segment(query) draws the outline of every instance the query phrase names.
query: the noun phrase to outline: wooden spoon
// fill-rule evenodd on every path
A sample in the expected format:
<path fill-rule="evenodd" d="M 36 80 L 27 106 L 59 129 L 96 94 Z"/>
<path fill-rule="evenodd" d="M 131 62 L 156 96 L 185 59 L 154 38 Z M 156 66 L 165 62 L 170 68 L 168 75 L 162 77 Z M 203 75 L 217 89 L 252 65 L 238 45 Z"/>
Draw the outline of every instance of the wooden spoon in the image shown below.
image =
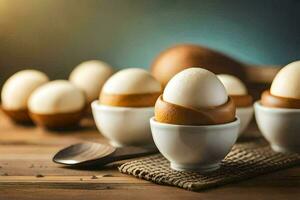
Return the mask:
<path fill-rule="evenodd" d="M 85 143 L 80 143 L 72 145 L 61 150 L 55 154 L 52 161 L 59 164 L 63 164 L 68 166 L 77 167 L 96 165 L 99 167 L 114 162 L 122 160 L 134 158 L 148 155 L 153 154 L 159 151 L 155 148 L 148 149 L 139 147 L 128 147 L 116 148 L 112 146 L 104 144 L 88 142 L 83 142 Z"/>

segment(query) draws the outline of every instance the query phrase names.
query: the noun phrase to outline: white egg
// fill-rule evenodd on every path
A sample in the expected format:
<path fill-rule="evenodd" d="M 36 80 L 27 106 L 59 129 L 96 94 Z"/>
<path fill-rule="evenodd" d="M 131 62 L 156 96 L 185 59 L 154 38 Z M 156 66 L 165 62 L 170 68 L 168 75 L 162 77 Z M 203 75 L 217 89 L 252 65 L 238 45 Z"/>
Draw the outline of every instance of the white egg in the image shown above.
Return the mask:
<path fill-rule="evenodd" d="M 300 61 L 296 61 L 287 65 L 280 70 L 275 77 L 272 83 L 270 91 L 272 95 L 283 97 L 290 98 L 300 99 Z"/>
<path fill-rule="evenodd" d="M 74 85 L 82 90 L 85 94 L 87 98 L 87 102 L 91 102 L 96 99 L 97 99 L 103 86 L 103 85 L 108 78 L 113 74 L 113 70 L 111 66 L 104 62 L 97 60 L 92 60 L 81 63 L 77 66 L 71 73 L 69 78 L 70 82 L 74 84 Z"/>
<path fill-rule="evenodd" d="M 30 112 L 38 114 L 52 114 L 67 113 L 79 111 L 85 107 L 85 97 L 82 91 L 68 81 L 64 80 L 55 80 L 57 81 L 52 81 L 40 87 L 33 92 L 29 99 L 28 104 L 28 108 Z"/>
<path fill-rule="evenodd" d="M 4 83 L 1 94 L 2 104 L 2 105 L 5 109 L 16 110 L 23 110 L 27 109 L 27 102 L 29 97 L 34 90 L 38 87 L 44 84 L 49 81 L 47 75 L 42 72 L 35 70 L 23 70 L 18 72 L 13 75 Z"/>
<path fill-rule="evenodd" d="M 228 74 L 219 74 L 221 75 L 217 75 L 217 76 L 221 81 L 225 87 L 228 94 L 231 95 L 247 95 L 247 91 L 246 87 L 242 81 L 236 77 Z"/>
<path fill-rule="evenodd" d="M 168 102 L 186 107 L 199 108 L 204 108 L 216 106 L 219 106 L 226 103 L 228 99 L 228 96 L 225 88 L 221 82 L 214 73 L 202 68 L 190 68 L 185 70 L 184 70 L 174 76 L 168 83 L 163 93 L 163 99 Z"/>
<path fill-rule="evenodd" d="M 108 94 L 116 94 L 120 95 L 135 94 L 139 94 L 156 93 L 161 91 L 161 86 L 159 82 L 148 72 L 145 70 L 138 68 L 128 68 L 130 69 L 125 69 L 120 71 L 116 73 L 107 80 L 103 87 L 102 92 Z"/>

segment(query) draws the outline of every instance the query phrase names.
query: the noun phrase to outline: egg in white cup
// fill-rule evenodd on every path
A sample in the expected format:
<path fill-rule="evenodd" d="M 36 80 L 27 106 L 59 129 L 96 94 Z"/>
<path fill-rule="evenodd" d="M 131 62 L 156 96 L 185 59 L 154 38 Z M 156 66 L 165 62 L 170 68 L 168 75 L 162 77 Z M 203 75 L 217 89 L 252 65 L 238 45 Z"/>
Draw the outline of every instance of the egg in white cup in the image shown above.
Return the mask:
<path fill-rule="evenodd" d="M 238 118 L 235 114 L 236 110 L 232 99 L 228 95 L 225 88 L 216 75 L 209 71 L 201 68 L 189 68 L 178 73 L 168 82 L 163 93 L 158 99 L 155 105 L 155 115 L 150 121 L 152 134 L 155 144 L 163 156 L 170 161 L 170 165 L 172 169 L 180 171 L 196 171 L 204 173 L 218 169 L 221 162 L 230 151 L 237 139 L 238 135 L 240 122 Z"/>
<path fill-rule="evenodd" d="M 253 102 L 252 98 L 248 93 L 247 89 L 244 83 L 238 78 L 232 75 L 225 74 L 221 74 L 217 76 L 221 81 L 225 87 L 228 94 L 229 95 L 230 95 L 234 102 L 236 106 L 236 114 L 239 118 L 241 123 L 240 126 L 239 135 L 241 135 L 249 137 L 260 136 L 258 135 L 254 135 L 254 133 L 250 132 L 245 132 L 250 122 L 253 117 L 254 110 L 253 107 Z"/>
<path fill-rule="evenodd" d="M 147 147 L 154 146 L 150 128 L 149 120 L 154 114 L 154 105 L 162 89 L 160 83 L 148 72 L 142 69 L 136 68 L 128 68 L 120 71 L 111 76 L 104 85 L 100 95 L 100 98 L 92 103 L 92 111 L 96 125 L 103 136 L 109 140 L 110 144 L 117 147 L 126 146 L 142 146 Z"/>
<path fill-rule="evenodd" d="M 271 86 L 270 91 L 263 92 L 260 101 L 255 102 L 255 113 L 256 121 L 260 130 L 265 138 L 270 144 L 273 150 L 279 152 L 295 152 L 300 153 L 300 89 L 300 60 L 289 64 L 280 70 L 274 79 Z"/>

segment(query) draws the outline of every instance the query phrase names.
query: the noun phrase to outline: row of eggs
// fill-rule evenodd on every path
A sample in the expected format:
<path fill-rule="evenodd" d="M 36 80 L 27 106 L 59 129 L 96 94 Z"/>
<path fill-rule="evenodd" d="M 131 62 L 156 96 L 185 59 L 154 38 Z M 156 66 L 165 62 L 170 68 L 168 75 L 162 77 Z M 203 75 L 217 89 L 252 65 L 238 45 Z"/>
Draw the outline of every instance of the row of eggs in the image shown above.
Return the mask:
<path fill-rule="evenodd" d="M 132 68 L 122 70 L 112 76 L 113 72 L 112 68 L 100 61 L 93 60 L 85 62 L 76 67 L 71 74 L 69 80 L 61 80 L 49 81 L 47 75 L 37 70 L 25 70 L 18 72 L 9 78 L 5 83 L 1 92 L 2 106 L 2 110 L 17 122 L 29 122 L 32 120 L 38 124 L 50 128 L 61 128 L 76 124 L 82 115 L 84 110 L 89 108 L 90 104 L 99 97 L 100 101 L 102 105 L 122 107 L 153 107 L 157 99 L 162 92 L 162 86 L 150 73 L 142 69 Z M 190 85 L 196 85 L 200 87 L 187 92 L 188 94 L 182 94 L 185 92 L 179 92 L 173 93 L 186 97 L 180 100 L 187 106 L 199 108 L 215 106 L 227 99 L 228 92 L 234 100 L 236 106 L 239 107 L 238 112 L 246 112 L 247 118 L 242 116 L 245 122 L 240 132 L 244 130 L 251 118 L 252 112 L 252 98 L 247 94 L 247 90 L 243 83 L 237 78 L 233 76 L 224 74 L 217 77 L 224 83 L 217 85 L 214 82 L 205 84 L 191 83 L 192 79 L 189 75 L 182 79 L 188 79 Z M 166 87 L 165 96 L 170 96 L 169 102 L 173 102 L 172 91 Z M 213 124 L 216 122 L 202 122 L 195 125 L 206 125 Z M 171 87 L 178 91 L 182 85 L 181 83 Z M 179 121 L 174 124 L 180 124 L 183 123 Z M 248 99 L 245 104 L 244 98 Z M 211 80 L 215 78 L 205 78 Z M 198 94 L 199 98 L 195 98 Z M 193 125 L 192 121 L 189 125 Z M 227 91 L 225 92 L 224 85 Z"/>
<path fill-rule="evenodd" d="M 144 70 L 135 68 L 122 70 L 114 74 L 111 66 L 99 61 L 89 61 L 81 64 L 72 72 L 68 81 L 59 80 L 50 82 L 46 75 L 40 72 L 29 70 L 19 72 L 14 75 L 5 83 L 1 93 L 2 101 L 2 109 L 10 116 L 16 120 L 24 120 L 29 112 L 30 118 L 40 125 L 52 128 L 76 124 L 82 116 L 83 110 L 91 103 L 95 121 L 102 134 L 109 139 L 114 146 L 135 145 L 153 145 L 153 140 L 160 151 L 171 163 L 172 168 L 178 170 L 185 170 L 210 171 L 218 168 L 220 162 L 230 150 L 239 135 L 247 126 L 253 114 L 252 99 L 247 93 L 245 85 L 236 77 L 229 75 L 216 75 L 209 71 L 201 68 L 190 68 L 182 71 L 174 76 L 169 82 L 157 81 L 151 74 Z M 300 62 L 294 62 L 282 69 L 274 79 L 269 93 L 263 95 L 262 102 L 255 102 L 256 119 L 263 134 L 270 142 L 274 150 L 281 151 L 295 151 L 300 142 L 296 138 L 297 130 L 297 108 L 290 107 L 299 97 L 299 74 Z M 276 96 L 287 101 L 282 108 L 272 101 Z M 166 86 L 163 90 L 160 82 Z M 158 79 L 165 74 L 160 74 L 157 78 Z M 151 130 L 149 124 L 150 117 Z"/>
<path fill-rule="evenodd" d="M 71 73 L 68 80 L 58 80 L 50 81 L 48 77 L 45 73 L 35 70 L 23 70 L 16 73 L 9 78 L 4 84 L 1 92 L 2 110 L 16 122 L 25 123 L 34 121 L 37 124 L 46 127 L 53 128 L 57 128 L 76 125 L 83 115 L 86 107 L 89 107 L 90 102 L 97 98 L 104 83 L 113 73 L 113 69 L 106 63 L 96 60 L 92 60 L 81 63 Z"/>

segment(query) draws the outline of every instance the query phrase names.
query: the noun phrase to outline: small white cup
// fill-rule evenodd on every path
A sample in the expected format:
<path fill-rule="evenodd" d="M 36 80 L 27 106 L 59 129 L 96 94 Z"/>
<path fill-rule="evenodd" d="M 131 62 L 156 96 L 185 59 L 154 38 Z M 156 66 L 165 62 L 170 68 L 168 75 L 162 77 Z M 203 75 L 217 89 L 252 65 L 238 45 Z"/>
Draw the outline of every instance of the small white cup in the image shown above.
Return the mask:
<path fill-rule="evenodd" d="M 219 168 L 221 162 L 229 152 L 236 141 L 238 135 L 240 120 L 237 118 L 234 122 L 218 125 L 197 126 L 168 124 L 155 121 L 154 116 L 150 120 L 152 135 L 155 143 L 162 155 L 170 161 L 172 169 L 180 171 L 192 171 L 207 172 L 215 170 Z"/>
<path fill-rule="evenodd" d="M 116 147 L 129 146 L 148 146 L 146 147 L 155 146 L 151 135 L 149 120 L 154 114 L 154 107 L 144 107 L 140 108 L 126 107 L 121 107 L 101 105 L 98 100 L 91 103 L 93 116 L 97 127 L 104 137 L 106 137 L 110 142 L 110 144 Z"/>
<path fill-rule="evenodd" d="M 253 117 L 253 113 L 254 111 L 253 106 L 248 106 L 250 107 L 242 107 L 238 108 L 237 106 L 236 110 L 236 114 L 240 120 L 240 123 L 239 136 L 244 135 L 244 132 L 248 126 L 251 121 L 252 117 Z M 247 135 L 248 137 L 248 134 Z"/>
<path fill-rule="evenodd" d="M 279 152 L 300 152 L 300 109 L 276 108 L 266 107 L 262 105 L 258 100 L 254 105 L 255 111 L 255 115 L 256 121 L 260 130 L 262 134 L 270 144 L 273 150 Z"/>

